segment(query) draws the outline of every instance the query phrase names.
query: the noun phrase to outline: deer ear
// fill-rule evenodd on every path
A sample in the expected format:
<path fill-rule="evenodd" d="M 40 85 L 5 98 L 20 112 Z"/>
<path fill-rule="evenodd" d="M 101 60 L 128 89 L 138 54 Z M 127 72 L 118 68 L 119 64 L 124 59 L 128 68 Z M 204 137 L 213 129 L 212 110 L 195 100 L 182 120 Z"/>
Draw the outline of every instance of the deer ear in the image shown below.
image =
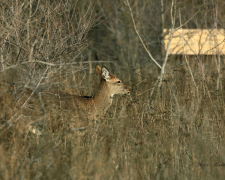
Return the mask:
<path fill-rule="evenodd" d="M 97 65 L 96 64 L 95 71 L 98 76 L 101 76 L 101 72 L 102 70 L 101 66 Z"/>
<path fill-rule="evenodd" d="M 107 68 L 103 66 L 101 70 L 101 74 L 104 80 L 105 79 L 107 82 L 109 80 L 110 76 L 109 77 L 109 72 Z"/>

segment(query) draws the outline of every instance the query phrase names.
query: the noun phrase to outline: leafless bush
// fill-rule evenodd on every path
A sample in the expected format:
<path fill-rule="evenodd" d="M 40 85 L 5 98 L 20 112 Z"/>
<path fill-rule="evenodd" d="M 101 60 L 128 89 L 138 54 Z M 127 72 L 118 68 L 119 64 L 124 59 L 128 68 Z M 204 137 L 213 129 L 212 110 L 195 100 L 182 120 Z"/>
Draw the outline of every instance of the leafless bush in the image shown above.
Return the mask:
<path fill-rule="evenodd" d="M 1 13 L 0 24 L 1 32 L 0 105 L 0 179 L 204 179 L 221 179 L 224 175 L 224 129 L 225 125 L 224 120 L 225 115 L 224 108 L 224 70 L 223 55 L 203 56 L 196 54 L 191 56 L 183 55 L 170 55 L 164 51 L 164 28 L 193 28 L 213 28 L 217 22 L 217 28 L 223 28 L 224 20 L 223 16 L 224 2 L 219 0 L 210 2 L 192 1 L 187 0 L 180 2 L 174 0 L 168 1 L 125 0 L 121 1 L 52 1 L 31 0 L 27 1 L 4 1 L 0 2 Z M 86 70 L 92 61 L 104 61 L 110 69 L 134 88 L 133 94 L 129 97 L 119 98 L 115 97 L 112 106 L 104 117 L 97 122 L 85 127 L 77 121 L 72 129 L 67 122 L 72 119 L 70 113 L 74 108 L 64 109 L 60 103 L 51 97 L 47 106 L 41 92 L 45 91 L 57 93 L 62 91 L 69 94 L 90 95 L 90 91 L 86 87 L 95 87 L 97 78 L 92 77 L 90 65 L 88 74 Z M 149 53 L 162 68 L 152 63 Z M 155 88 L 160 78 L 160 88 Z"/>

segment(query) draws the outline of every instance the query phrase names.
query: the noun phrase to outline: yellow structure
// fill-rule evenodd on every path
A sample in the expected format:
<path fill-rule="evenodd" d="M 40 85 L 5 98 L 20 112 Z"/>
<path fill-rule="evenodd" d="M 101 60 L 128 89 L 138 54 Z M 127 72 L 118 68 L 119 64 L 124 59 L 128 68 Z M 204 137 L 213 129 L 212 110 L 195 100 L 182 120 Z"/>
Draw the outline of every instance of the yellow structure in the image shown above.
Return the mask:
<path fill-rule="evenodd" d="M 169 49 L 169 54 L 177 54 L 196 55 L 210 55 L 217 54 L 224 55 L 225 53 L 225 30 L 223 29 L 181 29 L 174 31 Z M 164 38 L 164 48 L 166 52 L 168 46 L 171 30 L 172 29 L 164 29 L 163 33 L 167 33 L 167 34 Z"/>

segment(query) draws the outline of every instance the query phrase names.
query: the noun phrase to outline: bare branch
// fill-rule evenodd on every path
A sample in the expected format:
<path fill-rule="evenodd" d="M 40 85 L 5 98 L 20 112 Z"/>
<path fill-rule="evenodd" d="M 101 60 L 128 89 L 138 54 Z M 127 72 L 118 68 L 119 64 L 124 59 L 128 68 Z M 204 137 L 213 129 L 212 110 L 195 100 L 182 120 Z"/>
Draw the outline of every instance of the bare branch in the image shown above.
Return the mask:
<path fill-rule="evenodd" d="M 139 38 L 144 48 L 148 54 L 149 56 L 156 65 L 161 69 L 162 68 L 153 57 L 145 45 L 136 27 L 136 25 L 134 19 L 132 10 L 129 3 L 129 0 L 127 0 L 127 4 L 126 5 L 128 6 L 131 16 L 133 24 L 135 31 Z"/>

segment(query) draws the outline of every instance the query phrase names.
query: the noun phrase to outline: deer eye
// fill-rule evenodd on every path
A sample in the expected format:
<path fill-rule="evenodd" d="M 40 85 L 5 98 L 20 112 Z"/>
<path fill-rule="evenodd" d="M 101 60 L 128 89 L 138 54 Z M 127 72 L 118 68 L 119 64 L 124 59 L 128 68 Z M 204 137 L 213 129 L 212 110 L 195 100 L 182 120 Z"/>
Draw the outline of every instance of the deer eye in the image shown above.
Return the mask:
<path fill-rule="evenodd" d="M 121 81 L 117 81 L 118 84 L 122 82 Z"/>

